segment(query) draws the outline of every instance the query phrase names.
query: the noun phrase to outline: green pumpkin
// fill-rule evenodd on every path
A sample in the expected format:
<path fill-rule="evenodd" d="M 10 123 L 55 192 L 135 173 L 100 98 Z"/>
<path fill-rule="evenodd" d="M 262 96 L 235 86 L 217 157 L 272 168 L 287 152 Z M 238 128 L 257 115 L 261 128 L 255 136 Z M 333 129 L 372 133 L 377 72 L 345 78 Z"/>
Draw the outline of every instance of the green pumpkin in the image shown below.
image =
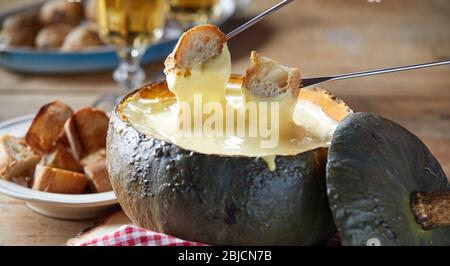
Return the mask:
<path fill-rule="evenodd" d="M 411 209 L 411 198 L 414 192 L 447 191 L 450 187 L 447 179 L 440 165 L 420 139 L 404 128 L 393 122 L 373 114 L 365 113 L 356 113 L 348 116 L 340 123 L 335 132 L 328 153 L 327 174 L 327 184 L 328 196 L 336 225 L 344 245 L 364 245 L 369 244 L 392 245 L 450 245 L 450 227 L 443 227 L 426 230 L 418 223 Z"/>
<path fill-rule="evenodd" d="M 127 96 L 112 115 L 107 140 L 107 161 L 111 182 L 121 207 L 136 225 L 184 239 L 214 245 L 311 245 L 320 243 L 327 239 L 335 230 L 326 195 L 325 183 L 326 148 L 321 148 L 290 156 L 276 156 L 276 171 L 270 171 L 264 161 L 254 157 L 219 155 L 207 155 L 184 149 L 156 135 L 143 134 L 130 124 L 120 109 L 135 96 L 149 99 L 162 96 L 173 97 L 164 82 L 148 86 Z M 315 95 L 327 104 L 328 109 L 333 109 L 332 97 L 322 91 L 316 90 L 304 96 L 311 98 Z M 339 100 L 338 105 L 348 108 Z"/>

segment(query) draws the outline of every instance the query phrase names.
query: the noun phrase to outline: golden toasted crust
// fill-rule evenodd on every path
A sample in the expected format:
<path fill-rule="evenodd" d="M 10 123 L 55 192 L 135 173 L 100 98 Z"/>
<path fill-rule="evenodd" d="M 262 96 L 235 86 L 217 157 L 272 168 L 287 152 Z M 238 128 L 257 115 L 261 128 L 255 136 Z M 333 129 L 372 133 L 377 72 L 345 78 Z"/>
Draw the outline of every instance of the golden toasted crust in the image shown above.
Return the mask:
<path fill-rule="evenodd" d="M 294 97 L 297 97 L 300 87 L 301 77 L 299 68 L 288 68 L 268 58 L 263 57 L 255 51 L 252 51 L 250 59 L 251 63 L 251 67 L 247 69 L 246 73 L 243 77 L 243 86 L 255 95 L 266 97 L 273 97 L 284 93 L 290 90 Z"/>
<path fill-rule="evenodd" d="M 33 189 L 46 192 L 58 193 L 67 194 L 82 194 L 84 191 L 88 182 L 88 178 L 84 174 L 40 165 L 36 167 L 34 178 Z"/>
<path fill-rule="evenodd" d="M 106 137 L 108 128 L 109 120 L 108 116 L 102 111 L 94 108 L 85 108 L 79 110 L 73 114 L 72 118 L 75 126 L 82 149 L 82 155 L 87 155 L 95 152 L 98 150 L 106 147 Z"/>
<path fill-rule="evenodd" d="M 204 62 L 220 54 L 226 41 L 226 36 L 217 26 L 208 24 L 206 25 L 201 25 L 193 28 L 187 31 L 182 35 L 172 53 L 167 58 L 165 62 L 165 69 L 166 73 L 171 71 L 178 70 L 184 71 L 185 70 L 190 69 L 199 63 Z"/>
<path fill-rule="evenodd" d="M 56 144 L 60 144 L 67 148 L 71 148 L 70 147 L 69 141 L 65 132 L 64 127 L 59 134 L 56 141 Z M 67 124 L 67 121 L 66 122 Z"/>
<path fill-rule="evenodd" d="M 26 143 L 35 150 L 44 153 L 48 153 L 53 149 L 67 119 L 72 115 L 73 111 L 69 106 L 59 101 L 56 101 L 45 105 L 41 108 L 35 117 L 25 137 Z"/>

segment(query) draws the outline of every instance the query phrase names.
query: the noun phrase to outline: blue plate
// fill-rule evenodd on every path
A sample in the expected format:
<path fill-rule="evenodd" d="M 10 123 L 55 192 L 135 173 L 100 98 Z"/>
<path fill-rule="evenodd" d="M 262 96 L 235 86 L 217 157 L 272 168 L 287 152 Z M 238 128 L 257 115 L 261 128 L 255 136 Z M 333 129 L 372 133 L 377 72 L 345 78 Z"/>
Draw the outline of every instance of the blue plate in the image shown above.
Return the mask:
<path fill-rule="evenodd" d="M 11 70 L 25 73 L 48 74 L 79 73 L 114 69 L 118 64 L 118 59 L 114 49 L 94 50 L 83 52 L 72 53 L 64 52 L 38 52 L 34 50 L 20 49 L 11 50 L 5 51 L 0 51 L 0 65 Z M 153 61 L 159 60 L 167 56 L 172 50 L 176 40 L 172 40 L 154 45 L 148 48 L 145 53 L 142 60 L 142 64 L 146 64 Z"/>
<path fill-rule="evenodd" d="M 97 71 L 111 70 L 117 67 L 118 61 L 114 48 L 110 46 L 101 47 L 80 52 L 44 51 L 31 48 L 7 47 L 0 47 L 0 66 L 11 70 L 25 73 L 42 74 L 63 74 L 86 73 Z M 148 47 L 142 58 L 142 64 L 146 64 L 163 59 L 171 52 L 180 34 L 178 30 L 171 28 L 167 28 L 164 38 L 157 44 Z M 212 23 L 219 25 L 222 24 L 230 18 L 235 12 L 236 6 L 234 0 L 220 0 L 220 4 L 223 11 L 221 17 Z M 30 10 L 37 10 L 42 3 L 42 0 L 38 3 L 25 6 L 4 12 L 0 13 L 0 24 L 8 16 Z"/>

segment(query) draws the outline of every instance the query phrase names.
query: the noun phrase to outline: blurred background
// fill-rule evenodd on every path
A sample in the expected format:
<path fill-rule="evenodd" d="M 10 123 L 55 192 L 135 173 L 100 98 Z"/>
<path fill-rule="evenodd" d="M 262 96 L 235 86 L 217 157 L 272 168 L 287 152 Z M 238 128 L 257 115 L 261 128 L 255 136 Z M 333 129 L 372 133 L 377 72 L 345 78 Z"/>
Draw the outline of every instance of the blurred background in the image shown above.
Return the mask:
<path fill-rule="evenodd" d="M 233 65 L 233 73 L 242 73 L 249 65 L 249 54 L 253 50 L 289 66 L 299 67 L 304 78 L 441 60 L 450 58 L 450 0 L 382 0 L 378 1 L 356 0 L 297 0 L 229 42 Z M 446 66 L 429 69 L 327 83 L 321 86 L 344 100 L 353 110 L 377 113 L 402 125 L 420 137 L 439 160 L 448 176 L 450 175 L 450 68 Z M 56 99 L 61 100 L 76 108 L 92 105 L 100 96 L 113 92 L 120 92 L 120 86 L 113 80 L 112 71 L 117 65 L 117 58 L 106 57 L 106 61 L 113 66 L 99 71 L 90 68 L 99 61 L 95 54 L 87 56 L 94 62 L 85 66 L 88 71 L 74 71 L 70 73 L 38 73 L 52 63 L 52 57 L 25 57 L 16 65 L 14 53 L 27 53 L 36 48 L 11 49 L 6 45 L 1 45 L 0 53 L 0 122 L 23 115 L 35 113 L 42 105 Z M 221 14 L 214 15 L 224 31 L 228 32 L 278 2 L 274 0 L 226 1 Z M 163 60 L 173 45 L 172 41 L 182 29 L 189 26 L 191 22 L 180 23 L 172 21 L 171 30 L 158 40 L 148 42 L 165 42 L 143 59 L 146 84 L 162 78 Z M 1 0 L 0 7 L 3 19 L 12 10 L 42 1 L 24 0 Z M 71 58 L 59 71 L 72 67 L 80 62 Z M 30 53 L 64 53 L 60 51 L 37 50 Z M 16 69 L 31 67 L 33 73 Z M 73 50 L 71 56 L 87 52 Z M 114 51 L 108 50 L 109 56 L 114 56 Z M 229 1 L 235 3 L 230 9 Z"/>

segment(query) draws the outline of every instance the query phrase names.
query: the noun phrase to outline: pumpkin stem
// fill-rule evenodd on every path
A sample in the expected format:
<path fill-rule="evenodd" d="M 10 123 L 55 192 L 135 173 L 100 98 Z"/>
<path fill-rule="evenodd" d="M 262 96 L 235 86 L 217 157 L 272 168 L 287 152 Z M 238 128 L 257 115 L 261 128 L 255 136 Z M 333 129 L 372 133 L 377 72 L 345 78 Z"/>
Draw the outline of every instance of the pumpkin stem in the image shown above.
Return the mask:
<path fill-rule="evenodd" d="M 450 224 L 450 190 L 444 190 L 446 191 L 426 192 L 417 192 L 413 193 L 411 201 L 412 206 L 412 211 L 415 216 L 416 222 L 421 225 L 424 230 L 432 229 L 436 227 L 449 226 Z"/>

